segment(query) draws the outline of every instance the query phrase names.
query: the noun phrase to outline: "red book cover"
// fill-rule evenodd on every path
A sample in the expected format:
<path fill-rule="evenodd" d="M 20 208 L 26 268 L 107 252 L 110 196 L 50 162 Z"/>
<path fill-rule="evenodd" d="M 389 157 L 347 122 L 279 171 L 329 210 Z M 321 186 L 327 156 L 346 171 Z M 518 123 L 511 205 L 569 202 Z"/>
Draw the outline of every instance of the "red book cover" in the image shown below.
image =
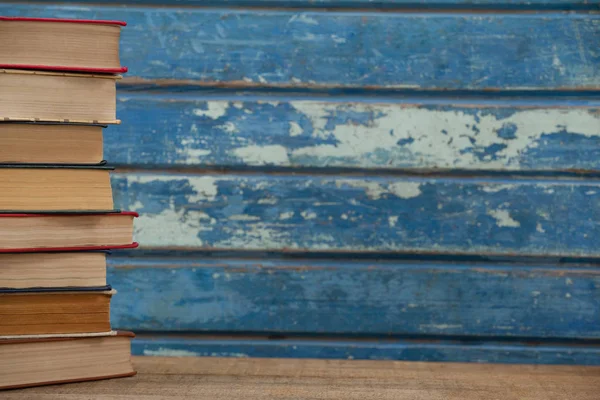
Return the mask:
<path fill-rule="evenodd" d="M 69 246 L 30 247 L 0 248 L 0 253 L 19 253 L 42 252 L 57 252 L 78 251 L 101 250 L 126 249 L 137 248 L 139 245 L 136 241 L 128 244 L 114 245 L 91 245 Z M 5 218 L 62 218 L 90 216 L 100 216 L 115 218 L 122 216 L 131 216 L 135 218 L 139 216 L 138 212 L 124 211 L 111 213 L 89 213 L 73 212 L 41 213 L 0 213 L 0 219 Z M 0 221 L 0 226 L 2 225 Z"/>
<path fill-rule="evenodd" d="M 0 62 L 0 68 L 13 69 L 40 70 L 45 70 L 69 72 L 98 73 L 115 74 L 127 72 L 127 67 L 113 68 L 94 68 L 79 66 L 57 65 L 41 65 L 12 63 L 8 64 Z M 125 21 L 105 20 L 71 19 L 53 18 L 10 17 L 0 16 L 0 22 L 37 22 L 52 23 L 75 24 L 110 25 L 118 26 L 122 27 L 127 25 Z"/>

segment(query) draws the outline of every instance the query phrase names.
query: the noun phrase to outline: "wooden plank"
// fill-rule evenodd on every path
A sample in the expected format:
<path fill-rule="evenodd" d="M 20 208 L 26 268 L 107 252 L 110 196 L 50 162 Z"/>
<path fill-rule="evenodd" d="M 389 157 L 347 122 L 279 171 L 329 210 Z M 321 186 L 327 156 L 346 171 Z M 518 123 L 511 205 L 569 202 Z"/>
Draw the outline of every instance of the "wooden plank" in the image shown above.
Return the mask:
<path fill-rule="evenodd" d="M 245 399 L 249 400 L 268 399 L 327 399 L 331 400 L 398 399 L 490 400 L 547 399 L 595 400 L 600 389 L 600 367 L 498 365 L 482 365 L 455 363 L 418 363 L 383 361 L 312 360 L 157 357 L 134 357 L 133 362 L 139 373 L 135 377 L 105 381 L 51 386 L 3 392 L 3 399 L 66 400 L 88 398 L 100 398 L 108 400 L 141 399 L 171 400 L 196 398 L 207 399 Z"/>
<path fill-rule="evenodd" d="M 236 9 L 86 7 L 8 4 L 0 6 L 0 14 L 12 16 L 119 19 L 129 22 L 123 31 L 121 45 L 122 61 L 131 71 L 124 83 L 142 83 L 148 80 L 159 85 L 225 85 L 237 87 L 269 86 L 274 87 L 345 87 L 443 90 L 452 89 L 487 90 L 600 90 L 600 75 L 597 70 L 600 59 L 596 44 L 600 41 L 599 14 L 536 13 L 464 13 L 307 12 L 284 10 L 252 10 Z"/>
<path fill-rule="evenodd" d="M 266 6 L 277 7 L 302 7 L 309 8 L 322 7 L 351 8 L 355 7 L 366 8 L 376 8 L 381 7 L 385 8 L 408 7 L 418 8 L 427 5 L 428 9 L 437 8 L 443 9 L 456 7 L 460 8 L 465 7 L 474 8 L 499 6 L 503 8 L 532 9 L 573 9 L 588 8 L 593 9 L 594 6 L 599 4 L 600 0 L 423 0 L 419 1 L 413 0 L 217 0 L 176 0 L 177 6 L 227 6 L 240 5 L 250 7 L 262 7 Z M 133 0 L 127 2 L 127 5 L 164 5 L 164 0 Z M 98 4 L 96 0 L 66 0 L 61 3 Z M 102 4 L 116 4 L 123 5 L 123 0 L 103 0 Z M 38 3 L 51 3 L 55 1 L 48 0 L 39 0 Z"/>
<path fill-rule="evenodd" d="M 127 123 L 109 128 L 105 135 L 105 156 L 113 163 L 124 166 L 165 167 L 179 166 L 226 167 L 253 166 L 392 169 L 438 169 L 548 171 L 557 170 L 600 171 L 600 107 L 560 108 L 553 106 L 514 106 L 509 102 L 492 105 L 458 105 L 439 103 L 429 104 L 412 104 L 408 101 L 386 103 L 358 102 L 304 100 L 293 98 L 212 99 L 183 96 L 158 96 L 121 93 L 118 100 L 118 115 Z"/>
<path fill-rule="evenodd" d="M 116 207 L 136 211 L 142 215 L 135 223 L 135 237 L 145 248 L 164 249 L 199 249 L 203 248 L 351 252 L 408 252 L 564 256 L 600 256 L 597 240 L 600 235 L 600 199 L 597 194 L 600 189 L 600 182 L 592 180 L 552 180 L 439 178 L 327 176 L 310 175 L 210 175 L 131 173 L 113 175 L 113 190 Z"/>
<path fill-rule="evenodd" d="M 121 294 L 113 298 L 111 320 L 114 327 L 139 332 L 145 331 L 240 332 L 326 334 L 408 335 L 452 335 L 553 338 L 600 338 L 600 270 L 592 268 L 554 268 L 550 266 L 534 267 L 507 265 L 404 263 L 333 261 L 278 261 L 219 259 L 117 259 L 111 260 L 107 281 Z"/>
<path fill-rule="evenodd" d="M 171 336 L 145 335 L 138 335 L 132 344 L 132 355 L 159 356 L 259 358 L 333 359 L 416 361 L 439 362 L 467 362 L 554 365 L 600 365 L 600 345 L 557 345 L 549 344 L 482 342 L 477 343 L 463 342 L 415 340 L 371 340 L 328 338 L 315 339 L 305 338 L 274 339 L 223 337 L 204 338 L 200 335 L 175 338 Z"/>

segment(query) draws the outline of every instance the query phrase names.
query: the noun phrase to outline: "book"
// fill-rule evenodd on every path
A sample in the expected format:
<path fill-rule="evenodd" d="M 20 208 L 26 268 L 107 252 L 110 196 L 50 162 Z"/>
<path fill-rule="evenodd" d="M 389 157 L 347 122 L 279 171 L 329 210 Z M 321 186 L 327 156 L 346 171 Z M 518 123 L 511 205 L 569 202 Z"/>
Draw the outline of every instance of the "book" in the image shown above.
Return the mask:
<path fill-rule="evenodd" d="M 131 339 L 135 336 L 129 332 L 115 332 L 104 336 L 82 337 L 78 338 L 70 337 L 63 337 L 12 339 L 0 338 L 0 389 L 10 389 L 51 384 L 86 381 L 131 376 L 135 375 L 130 355 Z"/>
<path fill-rule="evenodd" d="M 36 18 L 10 17 L 0 17 L 0 51 L 0 67 L 6 68 L 71 71 L 83 71 L 103 73 L 119 73 L 126 72 L 126 68 L 121 66 L 119 56 L 119 44 L 121 29 L 127 23 L 119 21 Z"/>
<path fill-rule="evenodd" d="M 66 122 L 100 124 L 115 124 L 121 122 L 116 119 L 116 80 L 120 77 L 111 75 L 83 74 L 21 70 L 0 69 L 0 120 L 9 121 L 33 121 Z"/>
<path fill-rule="evenodd" d="M 9 253 L 22 252 L 59 251 L 92 250 L 127 248 L 137 248 L 137 243 L 133 242 L 133 219 L 139 215 L 133 212 L 95 213 L 21 214 L 0 214 L 0 252 Z"/>
<path fill-rule="evenodd" d="M 5 122 L 0 124 L 0 163 L 14 164 L 18 163 L 35 164 L 100 164 L 103 160 L 103 125 L 64 124 L 50 123 L 25 123 Z"/>
<path fill-rule="evenodd" d="M 103 166 L 89 167 L 73 166 L 41 165 L 1 164 L 0 172 L 0 211 L 25 211 L 29 212 L 42 210 L 47 211 L 110 211 L 114 208 L 109 171 L 113 168 Z"/>
<path fill-rule="evenodd" d="M 0 336 L 64 334 L 83 333 L 110 332 L 110 300 L 113 292 L 109 286 L 98 288 L 40 289 L 0 289 Z"/>
<path fill-rule="evenodd" d="M 48 288 L 55 287 L 59 288 L 78 287 L 102 287 L 107 285 L 106 278 L 106 253 L 101 251 L 86 251 L 88 252 L 24 253 L 0 253 L 0 289 L 11 288 L 15 289 L 38 288 Z"/>

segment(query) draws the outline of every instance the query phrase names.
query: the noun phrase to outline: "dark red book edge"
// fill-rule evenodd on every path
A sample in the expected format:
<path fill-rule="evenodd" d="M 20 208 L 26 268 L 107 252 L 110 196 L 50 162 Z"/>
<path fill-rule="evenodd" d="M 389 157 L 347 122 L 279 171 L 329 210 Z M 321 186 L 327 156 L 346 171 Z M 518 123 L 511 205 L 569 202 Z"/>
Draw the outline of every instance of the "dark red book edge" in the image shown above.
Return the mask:
<path fill-rule="evenodd" d="M 9 64 L 8 64 L 0 64 L 0 69 L 12 69 L 31 70 L 54 71 L 70 72 L 95 73 L 105 73 L 109 74 L 120 73 L 124 73 L 128 71 L 128 67 L 114 68 L 90 68 L 82 67 L 60 66 L 38 65 Z"/>
<path fill-rule="evenodd" d="M 75 212 L 62 214 L 52 213 L 45 214 L 43 213 L 6 213 L 4 214 L 0 213 L 0 218 L 7 217 L 58 217 L 81 216 L 106 215 L 107 216 L 128 216 L 139 217 L 139 214 L 137 212 L 129 211 L 120 211 L 122 212 L 92 213 L 79 213 Z"/>
<path fill-rule="evenodd" d="M 93 24 L 116 25 L 125 26 L 128 24 L 124 21 L 108 20 L 100 20 L 78 19 L 49 18 L 18 17 L 14 17 L 0 16 L 0 21 L 20 21 L 43 22 L 74 23 Z"/>
<path fill-rule="evenodd" d="M 89 246 L 65 247 L 54 247 L 32 248 L 22 248 L 4 249 L 0 249 L 0 253 L 24 253 L 47 252 L 62 252 L 79 251 L 102 250 L 129 249 L 136 248 L 140 245 L 136 242 L 132 242 L 134 243 L 123 245 L 111 245 Z"/>

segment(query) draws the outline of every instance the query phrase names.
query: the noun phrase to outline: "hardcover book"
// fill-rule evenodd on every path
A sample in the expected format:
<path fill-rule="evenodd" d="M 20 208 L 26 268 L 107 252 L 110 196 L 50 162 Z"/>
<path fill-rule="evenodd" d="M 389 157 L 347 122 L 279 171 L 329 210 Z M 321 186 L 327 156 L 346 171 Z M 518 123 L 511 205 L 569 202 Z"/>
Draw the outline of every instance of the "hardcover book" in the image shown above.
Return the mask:
<path fill-rule="evenodd" d="M 110 332 L 110 300 L 113 292 L 109 286 L 97 288 L 63 288 L 41 289 L 0 289 L 0 336 L 64 334 Z"/>
<path fill-rule="evenodd" d="M 113 211 L 113 201 L 110 174 L 111 167 L 101 166 L 83 166 L 74 165 L 70 166 L 50 165 L 0 164 L 0 212 L 17 211 L 21 212 L 44 211 Z"/>
<path fill-rule="evenodd" d="M 100 251 L 73 251 L 65 252 L 11 253 L 0 253 L 0 289 L 13 289 L 67 287 L 99 287 L 106 286 L 106 252 Z"/>
<path fill-rule="evenodd" d="M 134 212 L 115 212 L 113 213 L 77 213 L 35 214 L 0 214 L 0 253 L 55 251 L 94 250 L 127 248 L 137 248 L 137 243 L 133 242 L 133 219 L 139 215 Z"/>
<path fill-rule="evenodd" d="M 103 160 L 103 125 L 64 124 L 52 123 L 23 123 L 5 122 L 0 124 L 0 163 L 7 164 L 16 164 L 20 163 L 31 164 L 100 164 Z"/>
<path fill-rule="evenodd" d="M 122 27 L 127 24 L 120 21 L 62 19 L 43 18 L 0 17 L 0 68 L 93 72 L 102 73 L 124 73 L 127 69 L 121 66 L 119 58 L 119 41 Z"/>
<path fill-rule="evenodd" d="M 20 70 L 0 69 L 0 121 L 32 121 L 65 122 L 97 124 L 113 124 L 121 122 L 116 119 L 116 81 L 120 76 Z"/>
<path fill-rule="evenodd" d="M 72 337 L 20 338 L 0 338 L 0 389 L 10 389 L 51 384 L 86 381 L 123 377 L 136 375 L 131 362 L 130 352 L 131 340 L 134 336 L 132 332 L 111 332 L 102 336 Z"/>

